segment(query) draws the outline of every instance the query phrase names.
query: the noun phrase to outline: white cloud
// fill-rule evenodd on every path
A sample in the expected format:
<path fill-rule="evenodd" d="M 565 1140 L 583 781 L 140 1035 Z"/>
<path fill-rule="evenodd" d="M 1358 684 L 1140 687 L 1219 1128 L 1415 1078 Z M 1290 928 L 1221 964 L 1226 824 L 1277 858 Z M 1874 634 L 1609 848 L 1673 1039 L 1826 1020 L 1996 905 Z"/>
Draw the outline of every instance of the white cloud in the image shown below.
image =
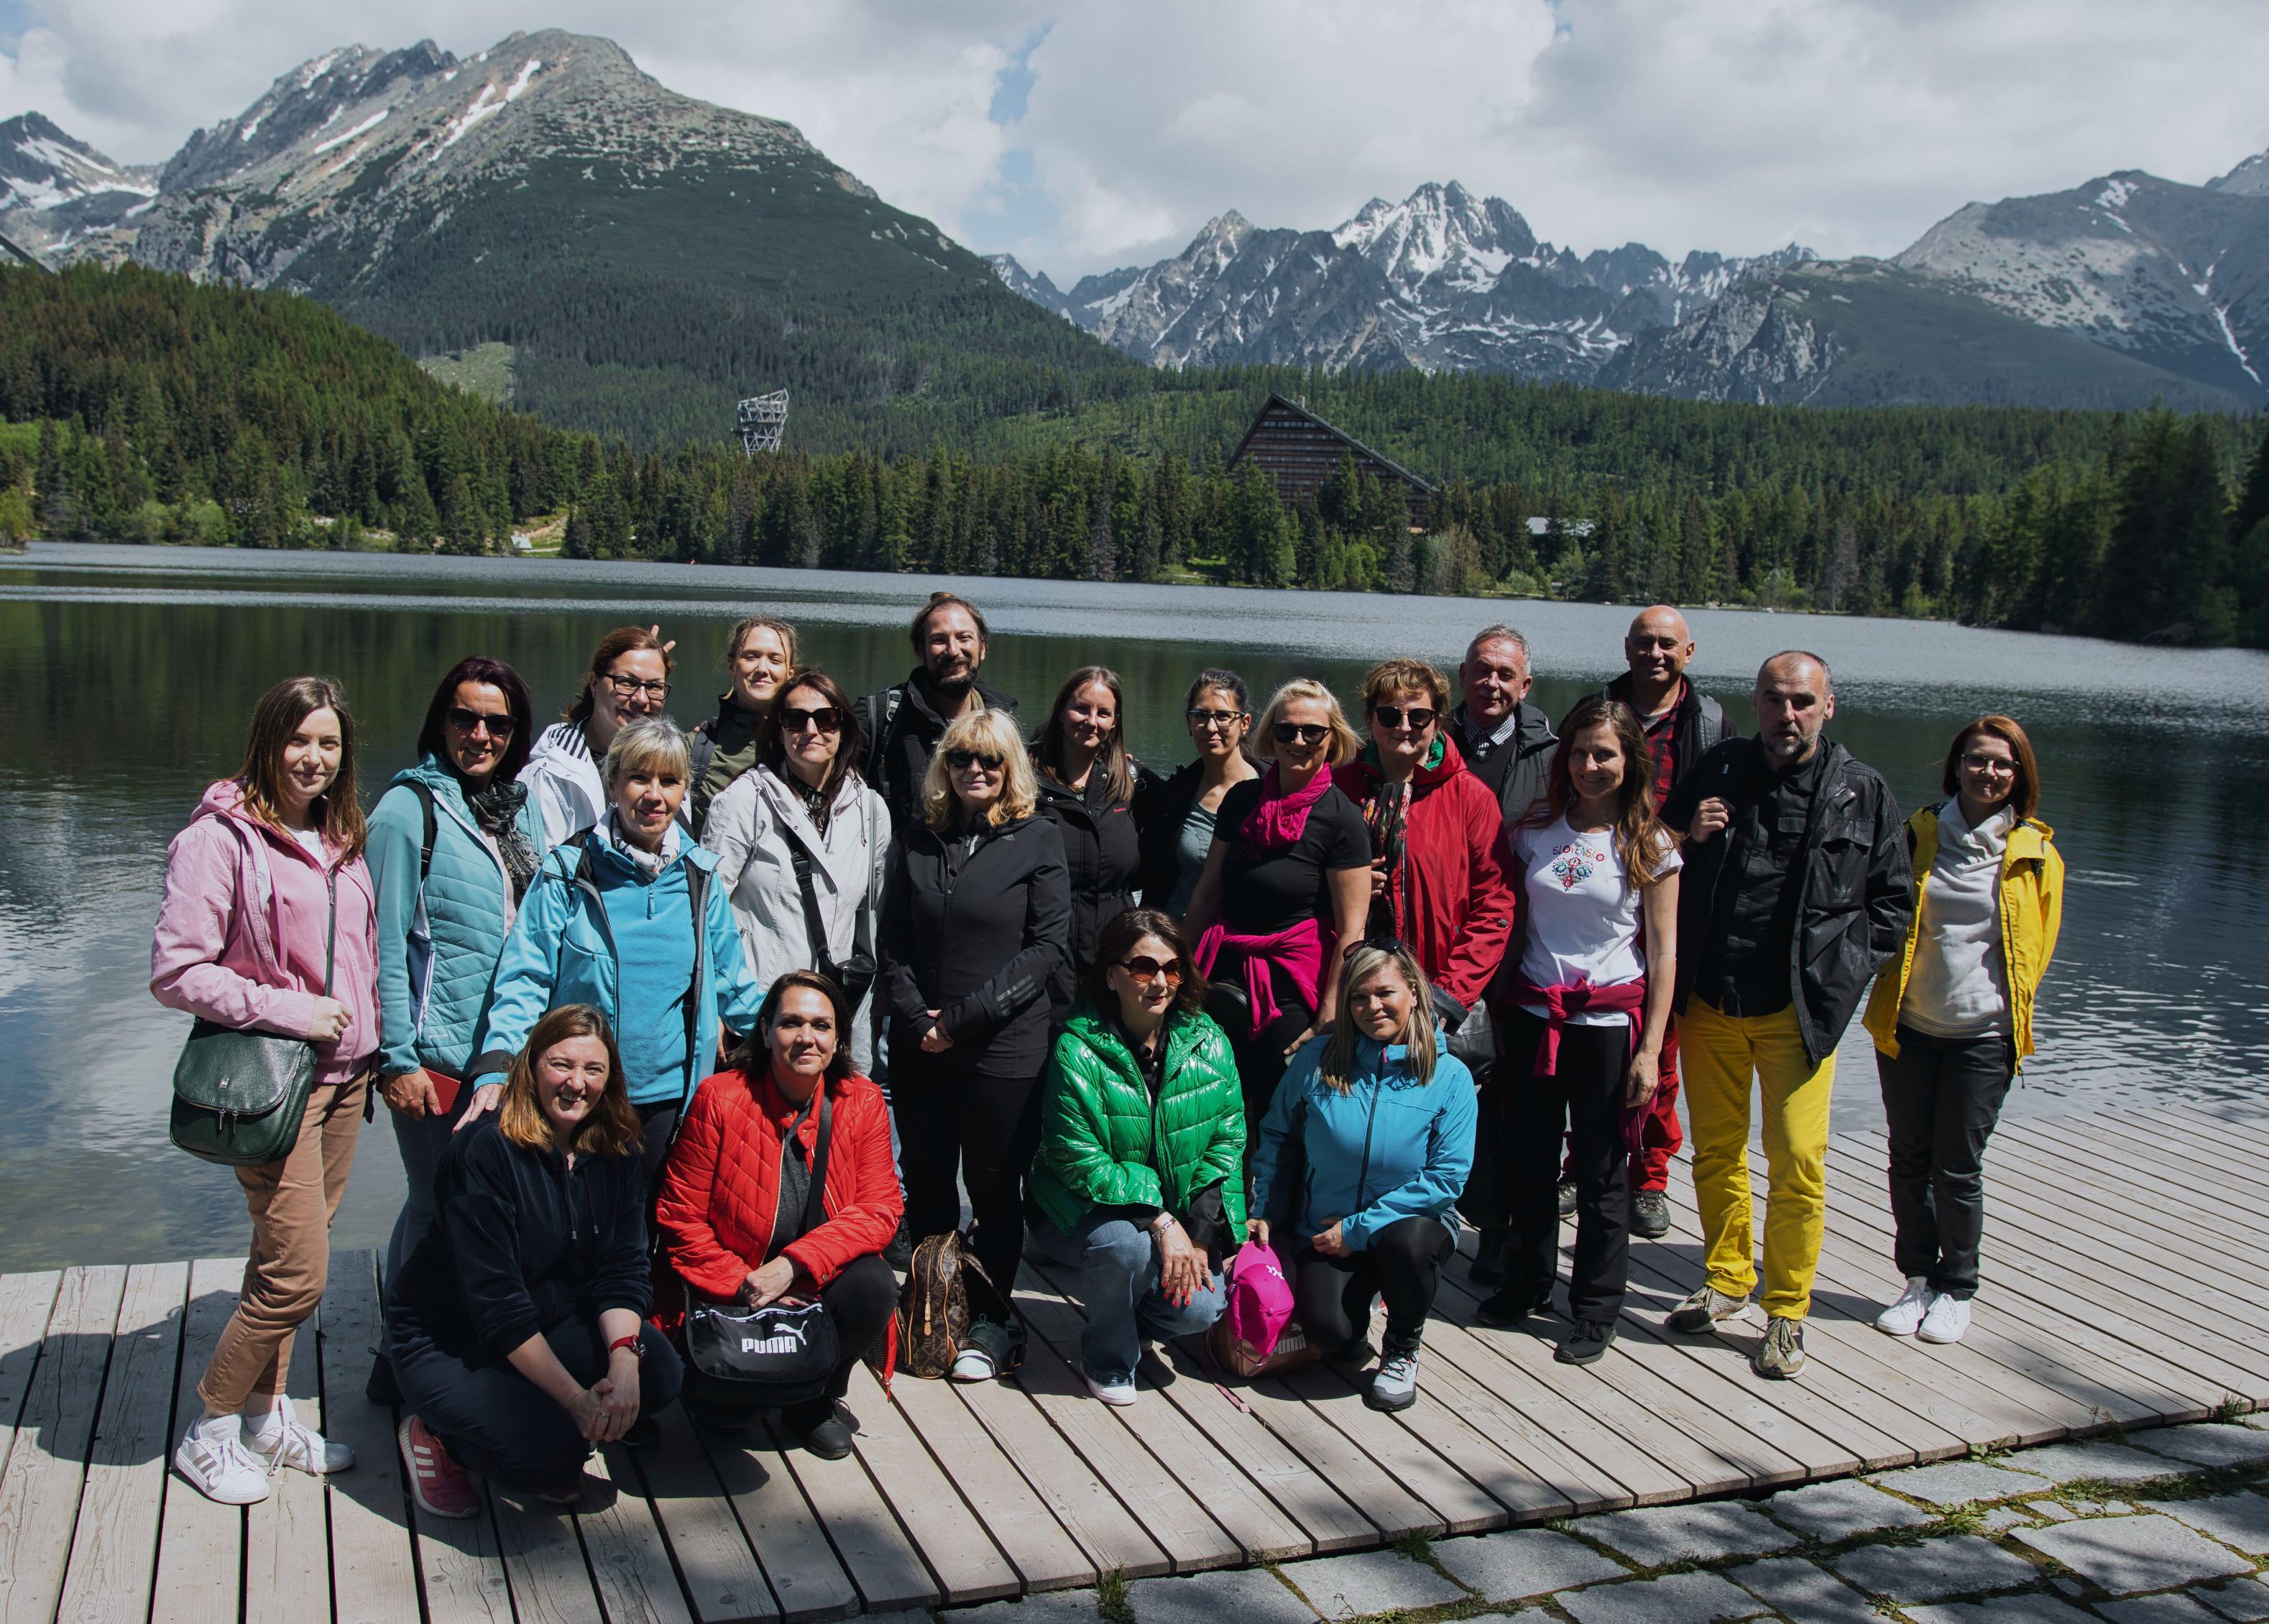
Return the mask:
<path fill-rule="evenodd" d="M 396 47 L 428 35 L 464 54 L 519 29 L 556 26 L 610 35 L 673 89 L 789 121 L 887 196 L 985 249 L 1008 247 L 1059 278 L 1177 250 L 1208 217 L 1233 206 L 1261 224 L 1328 227 L 1374 195 L 1399 197 L 1422 181 L 1452 178 L 1512 202 L 1543 237 L 1585 248 L 1637 239 L 1674 255 L 1693 246 L 1748 253 L 1795 238 L 1827 253 L 1893 253 L 1964 201 L 2065 188 L 2118 167 L 2199 181 L 2269 144 L 2269 7 L 2247 0 L 783 0 L 764 5 L 677 0 L 629 9 L 595 0 L 558 0 L 533 14 L 521 0 L 410 0 L 378 6 L 329 0 L 18 0 L 32 23 L 0 64 L 0 115 L 33 107 L 122 159 L 162 159 L 194 127 L 234 114 L 297 62 L 349 41 Z M 1004 126 L 991 116 L 996 88 L 1021 47 L 1033 47 L 1024 114 Z"/>

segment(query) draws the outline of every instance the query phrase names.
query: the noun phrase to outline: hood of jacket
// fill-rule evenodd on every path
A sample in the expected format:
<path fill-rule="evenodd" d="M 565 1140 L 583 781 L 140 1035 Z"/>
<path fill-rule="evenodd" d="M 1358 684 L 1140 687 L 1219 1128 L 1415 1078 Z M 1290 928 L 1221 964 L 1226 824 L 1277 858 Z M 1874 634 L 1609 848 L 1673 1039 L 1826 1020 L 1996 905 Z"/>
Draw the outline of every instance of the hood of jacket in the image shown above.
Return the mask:
<path fill-rule="evenodd" d="M 1414 771 L 1412 783 L 1414 799 L 1469 771 L 1454 740 L 1445 731 L 1438 735 L 1435 751 Z M 1366 742 L 1356 759 L 1332 771 L 1335 783 L 1359 805 L 1372 794 L 1385 777 L 1375 742 Z"/>

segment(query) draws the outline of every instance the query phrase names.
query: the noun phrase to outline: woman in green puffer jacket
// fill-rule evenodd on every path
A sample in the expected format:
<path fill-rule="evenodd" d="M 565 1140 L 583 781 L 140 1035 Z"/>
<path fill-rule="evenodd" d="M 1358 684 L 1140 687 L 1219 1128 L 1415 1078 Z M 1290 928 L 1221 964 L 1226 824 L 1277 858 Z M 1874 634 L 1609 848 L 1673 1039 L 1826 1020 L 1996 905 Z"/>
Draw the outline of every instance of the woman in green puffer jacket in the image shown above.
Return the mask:
<path fill-rule="evenodd" d="M 1109 1405 L 1132 1405 L 1143 1336 L 1173 1338 L 1208 1329 L 1223 1310 L 1221 1252 L 1245 1231 L 1242 1162 L 1245 1134 L 1239 1080 L 1226 1035 L 1203 1011 L 1205 988 L 1178 924 L 1162 911 L 1133 908 L 1116 915 L 1099 933 L 1087 999 L 1076 1007 L 1056 1041 L 1042 1085 L 1042 1136 L 1030 1190 L 1045 1216 L 1034 1236 L 1052 1260 L 1078 1272 L 1075 1290 L 1088 1317 L 1082 1338 L 1083 1374 L 1091 1392 Z"/>

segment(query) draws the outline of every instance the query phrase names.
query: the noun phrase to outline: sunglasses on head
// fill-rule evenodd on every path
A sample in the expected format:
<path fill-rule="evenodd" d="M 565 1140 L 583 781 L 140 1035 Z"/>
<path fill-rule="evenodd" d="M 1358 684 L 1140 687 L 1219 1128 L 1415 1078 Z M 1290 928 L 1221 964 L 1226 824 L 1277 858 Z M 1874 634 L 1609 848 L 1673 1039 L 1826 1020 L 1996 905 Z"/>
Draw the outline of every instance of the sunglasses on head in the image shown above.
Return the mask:
<path fill-rule="evenodd" d="M 1399 729 L 1407 725 L 1412 731 L 1423 731 L 1434 722 L 1438 713 L 1434 708 L 1422 706 L 1402 707 L 1382 704 L 1373 706 L 1373 715 L 1380 725 L 1391 729 Z"/>
<path fill-rule="evenodd" d="M 452 706 L 447 712 L 447 718 L 451 726 L 462 732 L 470 734 L 484 729 L 489 736 L 495 739 L 508 739 L 514 730 L 514 720 L 509 714 L 497 714 L 480 712 L 463 706 Z"/>
<path fill-rule="evenodd" d="M 966 771 L 973 765 L 981 767 L 988 772 L 999 771 L 1003 766 L 1004 757 L 998 753 L 972 750 L 965 749 L 952 749 L 945 753 L 950 768 L 957 771 Z"/>
<path fill-rule="evenodd" d="M 1323 725 L 1304 725 L 1279 720 L 1272 726 L 1272 734 L 1278 743 L 1312 743 L 1323 742 L 1329 734 L 1329 728 Z"/>
<path fill-rule="evenodd" d="M 798 734 L 809 730 L 832 734 L 840 731 L 841 713 L 837 707 L 829 705 L 808 709 L 783 707 L 780 713 L 782 732 Z"/>
<path fill-rule="evenodd" d="M 1120 966 L 1138 982 L 1147 982 L 1163 978 L 1168 985 L 1179 985 L 1183 978 L 1183 973 L 1179 963 L 1172 961 L 1162 962 L 1148 956 L 1138 955 L 1120 962 Z"/>

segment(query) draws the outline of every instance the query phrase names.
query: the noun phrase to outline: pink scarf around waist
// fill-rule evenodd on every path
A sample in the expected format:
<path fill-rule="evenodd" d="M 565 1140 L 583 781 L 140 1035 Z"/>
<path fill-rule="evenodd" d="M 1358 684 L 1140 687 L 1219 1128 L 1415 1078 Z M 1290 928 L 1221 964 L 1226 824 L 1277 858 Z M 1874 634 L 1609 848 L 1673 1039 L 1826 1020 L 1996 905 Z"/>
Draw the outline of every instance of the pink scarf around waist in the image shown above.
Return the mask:
<path fill-rule="evenodd" d="M 1319 1008 L 1327 946 L 1320 922 L 1312 918 L 1276 934 L 1263 935 L 1231 934 L 1218 922 L 1201 934 L 1192 955 L 1201 972 L 1210 978 L 1225 951 L 1242 971 L 1254 1036 L 1281 1013 L 1275 996 L 1272 966 L 1282 966 L 1313 1010 Z"/>
<path fill-rule="evenodd" d="M 1511 1002 L 1521 1008 L 1540 1004 L 1546 1011 L 1547 1025 L 1531 1069 L 1535 1075 L 1554 1075 L 1556 1070 L 1560 1037 L 1572 1015 L 1589 1013 L 1621 1013 L 1627 1016 L 1631 1025 L 1634 1048 L 1637 1043 L 1647 985 L 1644 978 L 1616 984 L 1599 985 L 1585 980 L 1541 988 L 1523 977 L 1516 977 L 1511 989 Z"/>

